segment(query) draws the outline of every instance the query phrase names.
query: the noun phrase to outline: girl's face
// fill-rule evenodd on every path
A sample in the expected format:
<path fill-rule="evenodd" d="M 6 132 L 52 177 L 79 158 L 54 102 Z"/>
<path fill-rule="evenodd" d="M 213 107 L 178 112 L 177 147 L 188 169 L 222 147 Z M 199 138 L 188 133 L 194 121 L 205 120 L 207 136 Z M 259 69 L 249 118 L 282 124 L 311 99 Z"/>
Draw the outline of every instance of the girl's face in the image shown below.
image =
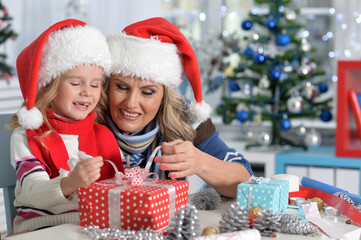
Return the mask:
<path fill-rule="evenodd" d="M 80 65 L 73 69 L 66 72 L 60 76 L 60 84 L 56 96 L 51 103 L 51 109 L 58 115 L 75 120 L 81 120 L 86 118 L 90 112 L 94 110 L 101 96 L 102 82 L 102 74 L 103 70 L 100 66 L 90 65 L 86 66 Z"/>
<path fill-rule="evenodd" d="M 109 87 L 109 108 L 113 120 L 120 129 L 126 134 L 137 132 L 143 129 L 148 123 L 154 119 L 160 107 L 164 94 L 164 86 L 160 84 L 134 77 L 125 77 L 121 75 L 114 75 L 110 78 Z"/>

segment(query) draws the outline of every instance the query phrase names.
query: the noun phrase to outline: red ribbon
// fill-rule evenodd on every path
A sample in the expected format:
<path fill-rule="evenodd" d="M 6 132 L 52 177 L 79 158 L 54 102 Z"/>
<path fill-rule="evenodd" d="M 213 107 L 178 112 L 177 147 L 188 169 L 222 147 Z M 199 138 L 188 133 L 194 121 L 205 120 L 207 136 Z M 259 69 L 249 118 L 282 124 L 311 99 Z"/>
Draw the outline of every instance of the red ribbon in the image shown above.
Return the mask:
<path fill-rule="evenodd" d="M 317 197 L 323 200 L 326 204 L 335 208 L 345 215 L 350 219 L 357 225 L 361 227 L 361 214 L 355 207 L 355 206 L 349 203 L 345 200 L 339 197 L 329 193 L 314 188 L 304 187 L 300 186 L 300 191 L 290 193 L 289 197 L 300 197 L 308 199 Z"/>

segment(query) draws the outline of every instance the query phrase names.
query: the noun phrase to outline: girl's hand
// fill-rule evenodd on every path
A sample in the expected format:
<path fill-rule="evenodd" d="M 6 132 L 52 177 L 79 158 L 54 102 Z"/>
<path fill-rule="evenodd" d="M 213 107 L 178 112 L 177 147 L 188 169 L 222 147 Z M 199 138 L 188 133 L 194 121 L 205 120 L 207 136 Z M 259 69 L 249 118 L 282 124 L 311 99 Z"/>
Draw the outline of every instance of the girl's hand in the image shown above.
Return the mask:
<path fill-rule="evenodd" d="M 68 176 L 63 178 L 60 183 L 63 194 L 67 197 L 81 187 L 88 187 L 92 183 L 99 179 L 101 167 L 103 166 L 103 159 L 100 155 L 92 158 L 86 159 L 79 162 L 75 167 L 69 174 Z"/>
<path fill-rule="evenodd" d="M 199 174 L 201 170 L 202 165 L 201 158 L 204 153 L 199 150 L 189 141 L 176 140 L 171 142 L 163 142 L 161 146 L 163 156 L 159 156 L 154 159 L 155 162 L 161 162 L 160 169 L 170 171 L 169 177 L 174 178 L 181 178 L 195 174 Z"/>

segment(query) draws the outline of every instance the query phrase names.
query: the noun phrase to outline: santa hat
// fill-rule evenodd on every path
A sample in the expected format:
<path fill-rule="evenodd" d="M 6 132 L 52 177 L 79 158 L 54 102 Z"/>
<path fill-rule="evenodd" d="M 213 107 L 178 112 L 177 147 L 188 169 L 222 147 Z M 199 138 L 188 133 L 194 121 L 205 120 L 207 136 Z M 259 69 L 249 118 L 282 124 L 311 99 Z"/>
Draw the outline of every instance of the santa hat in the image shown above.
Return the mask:
<path fill-rule="evenodd" d="M 190 104 L 188 111 L 192 120 L 197 121 L 204 121 L 209 117 L 212 110 L 210 106 L 202 100 L 202 89 L 198 63 L 193 49 L 188 41 L 175 25 L 163 18 L 152 18 L 129 25 L 123 31 L 109 37 L 108 40 L 109 48 L 111 53 L 112 61 L 111 73 L 116 74 L 122 74 L 126 76 L 138 77 L 142 79 L 151 80 L 169 87 L 175 88 L 181 83 L 182 67 L 192 87 L 196 103 Z"/>
<path fill-rule="evenodd" d="M 35 106 L 36 97 L 39 90 L 47 85 L 59 76 L 67 71 L 75 68 L 76 66 L 93 64 L 103 68 L 105 74 L 108 74 L 111 66 L 111 60 L 108 46 L 104 35 L 98 30 L 81 21 L 73 19 L 68 19 L 55 24 L 45 31 L 35 40 L 19 54 L 16 63 L 17 70 L 20 86 L 24 100 L 25 106 L 21 108 L 17 114 L 20 125 L 27 129 L 37 129 L 43 124 L 43 117 L 41 113 Z"/>

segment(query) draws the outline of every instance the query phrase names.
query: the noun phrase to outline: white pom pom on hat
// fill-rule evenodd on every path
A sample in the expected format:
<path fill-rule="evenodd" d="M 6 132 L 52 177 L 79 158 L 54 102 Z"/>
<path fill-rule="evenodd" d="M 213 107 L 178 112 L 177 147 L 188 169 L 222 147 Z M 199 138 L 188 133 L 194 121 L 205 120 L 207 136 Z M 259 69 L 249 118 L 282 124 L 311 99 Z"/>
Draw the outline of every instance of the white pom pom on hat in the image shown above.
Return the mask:
<path fill-rule="evenodd" d="M 102 67 L 105 74 L 109 74 L 111 65 L 111 61 L 109 49 L 104 35 L 97 29 L 87 25 L 86 23 L 75 19 L 68 19 L 54 24 L 44 32 L 19 54 L 16 62 L 16 66 L 21 90 L 24 100 L 25 106 L 18 111 L 19 124 L 26 129 L 37 129 L 42 125 L 43 121 L 40 111 L 35 106 L 37 92 L 65 72 L 83 64 L 87 65 L 92 64 Z M 41 115 L 41 120 L 38 119 Z"/>
<path fill-rule="evenodd" d="M 194 121 L 205 121 L 210 115 L 212 110 L 210 106 L 202 100 L 202 89 L 199 68 L 195 54 L 189 42 L 176 26 L 165 19 L 159 18 L 152 18 L 132 24 L 123 29 L 123 31 L 109 37 L 108 42 L 112 60 L 111 74 L 122 74 L 126 76 L 138 77 L 142 79 L 151 80 L 169 87 L 178 87 L 182 80 L 181 77 L 183 70 L 192 87 L 196 103 L 191 104 L 188 111 L 190 118 Z"/>

